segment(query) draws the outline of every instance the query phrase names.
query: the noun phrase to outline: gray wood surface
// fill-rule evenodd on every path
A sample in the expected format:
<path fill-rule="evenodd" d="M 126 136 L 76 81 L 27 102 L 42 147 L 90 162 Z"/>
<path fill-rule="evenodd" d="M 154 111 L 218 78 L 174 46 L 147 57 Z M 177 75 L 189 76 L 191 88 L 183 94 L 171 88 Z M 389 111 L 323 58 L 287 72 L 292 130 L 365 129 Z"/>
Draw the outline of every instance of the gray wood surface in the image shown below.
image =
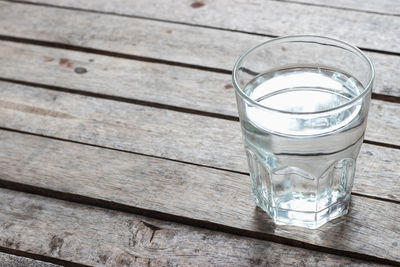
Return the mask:
<path fill-rule="evenodd" d="M 55 196 L 61 196 L 58 192 L 63 192 L 65 197 L 84 196 L 91 199 L 100 200 L 114 206 L 119 204 L 134 208 L 135 212 L 145 212 L 150 210 L 155 214 L 167 214 L 174 220 L 183 220 L 204 225 L 211 223 L 210 227 L 260 238 L 273 239 L 281 238 L 299 241 L 320 247 L 352 253 L 359 253 L 400 262 L 400 249 L 397 245 L 400 235 L 398 220 L 400 205 L 353 195 L 350 213 L 346 216 L 329 223 L 316 230 L 310 230 L 293 227 L 274 226 L 264 213 L 255 207 L 251 194 L 250 180 L 247 175 L 240 174 L 160 159 L 67 142 L 4 131 L 0 131 L 0 175 L 2 184 L 11 186 L 15 183 L 30 185 L 32 189 L 43 188 L 52 191 Z M 373 146 L 364 146 L 367 150 L 362 157 L 372 159 Z M 357 175 L 355 189 L 361 186 L 359 182 L 371 178 Z M 375 188 L 389 186 L 384 179 L 376 182 Z M 366 161 L 375 164 L 373 160 Z"/>
<path fill-rule="evenodd" d="M 279 0 L 277 1 L 290 2 L 300 3 L 307 4 L 312 4 L 325 7 L 334 7 L 340 9 L 350 9 L 369 12 L 387 14 L 396 15 L 400 15 L 400 5 L 398 0 L 365 0 L 361 1 L 357 0 L 337 0 L 333 1 L 329 0 Z"/>
<path fill-rule="evenodd" d="M 57 267 L 61 265 L 54 264 L 50 263 L 32 259 L 27 258 L 13 255 L 0 252 L 0 267 Z M 3 228 L 0 225 L 0 229 Z M 0 235 L 0 240 L 1 238 L 1 233 Z M 7 218 L 10 219 L 12 218 Z"/>
<path fill-rule="evenodd" d="M 90 1 L 68 0 L 62 0 L 55 2 L 51 0 L 27 0 L 27 2 L 42 3 L 58 6 L 70 7 L 118 14 L 138 16 L 198 25 L 270 35 L 286 35 L 304 33 L 308 33 L 331 36 L 348 41 L 362 47 L 395 52 L 400 52 L 400 36 L 397 31 L 400 26 L 400 17 L 376 14 L 347 10 L 342 10 L 287 2 L 256 0 L 252 1 L 238 0 L 233 3 L 229 0 L 203 1 L 195 1 L 191 0 L 179 1 L 135 0 L 117 0 L 110 2 L 106 0 Z"/>
<path fill-rule="evenodd" d="M 225 88 L 229 83 L 230 75 L 218 74 L 185 68 L 145 63 L 138 61 L 124 61 L 118 66 L 113 65 L 114 58 L 101 56 L 97 61 L 93 59 L 93 55 L 87 54 L 74 55 L 68 51 L 64 55 L 70 57 L 61 58 L 47 51 L 34 57 L 28 57 L 22 52 L 12 60 L 5 56 L 0 56 L 0 76 L 7 78 L 64 87 L 79 90 L 101 93 L 114 96 L 120 96 L 192 109 L 235 116 L 237 114 L 234 93 L 232 88 Z M 399 119 L 397 115 L 400 111 L 400 104 L 373 100 L 371 105 L 371 109 L 366 136 L 367 140 L 390 143 L 400 146 L 400 137 L 397 133 L 400 128 Z M 1 84 L 2 98 L 9 102 L 24 102 L 24 94 L 8 88 L 15 85 L 7 84 Z M 60 108 L 57 103 L 46 103 L 41 104 L 50 109 Z M 78 68 L 85 69 L 85 73 L 76 73 Z M 108 116 L 99 107 L 100 116 Z M 79 117 L 88 115 L 85 111 L 81 110 Z M 33 101 L 32 105 L 39 105 L 40 99 Z M 24 58 L 31 59 L 30 65 Z M 129 105 L 121 104 L 120 109 Z M 68 112 L 74 112 L 70 106 Z M 144 119 L 137 115 L 138 120 Z M 158 120 L 166 119 L 161 116 Z M 75 105 L 72 103 L 65 103 L 69 105 Z M 70 96 L 75 99 L 80 97 Z M 3 55 L 9 54 L 4 51 Z M 181 126 L 186 128 L 186 124 Z"/>
<path fill-rule="evenodd" d="M 242 145 L 240 127 L 238 122 L 137 105 L 108 100 L 100 99 L 3 82 L 0 82 L 0 126 L 3 127 L 97 145 L 193 163 L 241 172 L 247 172 L 247 164 Z M 379 191 L 375 188 L 364 193 L 395 199 L 400 199 L 400 188 L 393 183 L 400 171 L 397 162 L 400 157 L 397 150 L 385 149 L 370 145 L 368 149 L 362 150 L 365 158 L 360 158 L 360 166 L 365 165 L 366 171 L 362 174 L 378 184 L 384 178 L 386 182 Z M 371 113 L 370 126 L 384 133 L 378 126 L 384 127 L 385 117 L 389 112 L 381 114 L 388 107 L 387 103 L 381 110 L 373 105 Z M 386 131 L 386 141 L 396 140 L 396 131 Z M 388 121 L 386 129 L 390 129 L 390 123 L 397 123 Z M 381 173 L 379 177 L 374 176 L 377 172 Z M 377 123 L 372 119 L 375 114 Z"/>
<path fill-rule="evenodd" d="M 311 32 L 338 37 L 366 48 L 400 53 L 400 17 L 277 1 L 198 1 L 164 2 L 136 0 L 97 1 L 89 2 L 72 0 L 68 1 L 27 0 L 40 5 L 33 5 L 0 1 L 0 39 L 10 41 L 0 41 L 0 78 L 42 84 L 46 89 L 0 81 L 0 127 L 67 140 L 63 141 L 0 129 L 0 186 L 28 191 L 74 201 L 86 202 L 113 209 L 121 209 L 242 235 L 237 236 L 156 220 L 134 215 L 0 189 L 0 248 L 4 251 L 24 251 L 46 257 L 92 265 L 120 266 L 221 265 L 298 265 L 311 266 L 364 265 L 364 262 L 314 251 L 315 249 L 355 257 L 400 264 L 400 227 L 398 223 L 400 188 L 398 181 L 400 150 L 364 144 L 359 159 L 350 213 L 315 230 L 274 225 L 253 203 L 238 122 L 185 113 L 188 109 L 236 117 L 236 110 L 229 75 L 195 69 L 201 67 L 217 68 L 226 73 L 244 49 L 267 38 L 239 32 L 253 32 L 271 35 Z M 373 100 L 367 132 L 367 140 L 400 146 L 399 121 L 400 104 Z M 399 97 L 400 57 L 377 53 L 369 53 L 380 74 L 374 93 Z M 144 57 L 152 62 L 171 61 L 175 65 L 195 64 L 195 68 L 190 68 L 143 62 Z M 296 247 L 247 238 L 243 235 L 292 244 Z M 87 92 L 100 94 L 113 100 L 82 96 Z M 70 7 L 65 8 L 44 7 L 39 3 Z M 94 54 L 70 51 L 80 49 Z M 59 45 L 65 49 L 46 48 Z M 87 12 L 73 8 L 95 10 Z M 26 45 L 31 42 L 42 46 Z M 124 15 L 100 14 L 104 12 Z M 63 88 L 71 93 L 59 92 Z"/>
<path fill-rule="evenodd" d="M 115 148 L 206 165 L 238 171 L 245 171 L 247 167 L 242 147 L 240 127 L 238 122 L 202 116 L 102 99 L 93 98 L 4 82 L 0 82 L 0 91 L 1 95 L 0 106 L 2 110 L 0 114 L 0 126 L 25 131 Z M 383 105 L 382 101 L 375 101 L 378 105 L 373 104 L 371 108 L 368 130 L 366 135 L 367 139 L 382 141 L 398 144 L 396 113 L 399 109 L 399 104 L 387 103 Z"/>
<path fill-rule="evenodd" d="M 237 116 L 236 103 L 230 75 L 196 70 L 180 67 L 111 57 L 87 53 L 0 41 L 0 77 L 12 79 L 50 85 L 127 98 L 205 111 L 232 116 Z M 74 71 L 78 68 L 84 68 L 87 72 L 79 74 Z"/>
<path fill-rule="evenodd" d="M 49 257 L 92 266 L 247 266 L 264 265 L 285 266 L 289 265 L 304 266 L 336 266 L 340 265 L 369 266 L 374 264 L 361 261 L 314 251 L 248 238 L 161 221 L 126 213 L 112 211 L 8 190 L 0 188 L 0 217 L 2 222 L 0 226 L 0 246 L 15 249 L 24 250 Z M 22 266 L 51 266 L 55 265 L 27 265 Z M 3 265 L 0 262 L 0 266 L 20 266 L 22 265 Z"/>
<path fill-rule="evenodd" d="M 9 79 L 25 81 L 115 96 L 193 109 L 232 116 L 237 116 L 236 102 L 230 75 L 206 71 L 196 70 L 180 67 L 112 57 L 80 52 L 10 42 L 0 41 L 0 77 Z M 390 94 L 400 89 L 399 83 L 400 71 L 398 76 L 391 75 L 391 81 L 398 86 L 389 88 L 376 86 L 378 92 L 381 88 L 381 93 Z M 386 73 L 400 69 L 388 63 L 378 65 L 386 68 Z M 389 103 L 386 106 L 391 110 L 398 105 Z M 389 121 L 395 121 L 388 112 L 387 116 Z M 80 69 L 85 69 L 84 74 L 76 71 Z M 400 57 L 396 57 L 399 61 L 392 64 L 400 63 Z M 386 77 L 379 76 L 381 81 Z"/>
<path fill-rule="evenodd" d="M 204 28 L 133 18 L 61 9 L 4 2 L 0 2 L 0 17 L 4 19 L 0 25 L 0 35 L 4 35 L 53 42 L 126 54 L 191 64 L 228 70 L 232 69 L 235 61 L 246 49 L 270 38 L 241 33 Z M 50 58 L 57 58 L 88 59 L 83 53 L 75 53 L 25 45 L 9 44 L 2 42 L 2 56 L 24 64 L 32 58 L 37 69 L 41 64 L 43 68 L 54 67 Z M 377 75 L 373 91 L 376 93 L 400 97 L 400 57 L 376 53 L 367 53 L 373 62 L 376 68 Z M 133 77 L 136 73 L 129 66 L 129 61 L 115 59 L 103 61 L 101 56 L 92 55 L 93 58 L 99 58 L 100 62 L 93 62 L 92 66 L 98 66 L 99 63 L 103 62 L 116 67 L 118 71 L 128 71 Z M 47 64 L 43 64 L 44 58 L 38 58 L 37 55 L 49 56 Z M 28 21 L 20 19 L 21 13 L 30 18 Z M 120 74 L 117 79 L 127 79 L 127 75 Z M 106 66 L 102 66 L 112 73 L 113 69 Z M 7 66 L 11 67 L 14 63 L 7 62 Z M 230 76 L 226 81 L 230 84 Z M 50 55 L 43 55 L 44 51 Z M 209 76 L 215 77 L 210 72 Z M 165 79 L 171 78 L 165 75 Z M 111 74 L 102 73 L 106 76 Z"/>

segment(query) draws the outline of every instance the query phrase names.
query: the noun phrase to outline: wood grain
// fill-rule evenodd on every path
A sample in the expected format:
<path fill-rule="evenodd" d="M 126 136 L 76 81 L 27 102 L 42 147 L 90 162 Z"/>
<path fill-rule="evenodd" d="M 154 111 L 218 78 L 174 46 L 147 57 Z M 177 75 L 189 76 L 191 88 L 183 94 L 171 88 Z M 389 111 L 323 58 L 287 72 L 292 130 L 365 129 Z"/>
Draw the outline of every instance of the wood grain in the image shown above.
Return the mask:
<path fill-rule="evenodd" d="M 289 265 L 304 266 L 329 266 L 348 265 L 373 266 L 378 265 L 361 261 L 284 245 L 191 227 L 152 219 L 140 216 L 51 199 L 19 192 L 0 189 L 1 196 L 0 205 L 0 219 L 5 222 L 0 225 L 0 245 L 9 248 L 28 251 L 54 258 L 92 266 L 234 266 L 266 265 L 283 266 Z M 45 266 L 43 265 L 23 265 L 27 266 Z"/>
<path fill-rule="evenodd" d="M 143 211 L 148 210 L 175 218 L 184 218 L 192 222 L 205 222 L 208 226 L 261 238 L 281 241 L 359 257 L 365 255 L 374 259 L 386 259 L 392 263 L 400 263 L 400 253 L 397 243 L 400 237 L 397 216 L 400 206 L 394 203 L 354 196 L 350 215 L 335 221 L 316 231 L 286 227 L 274 227 L 263 212 L 249 208 L 252 204 L 246 175 L 175 162 L 147 157 L 92 147 L 47 139 L 8 132 L 9 136 L 2 136 L 1 145 L 14 147 L 18 152 L 8 148 L 0 158 L 2 183 L 10 185 L 18 183 L 16 177 L 28 177 L 30 182 L 23 182 L 27 188 L 51 190 L 75 197 L 84 196 L 117 206 L 126 206 Z M 0 221 L 13 222 L 0 225 L 0 247 L 33 252 L 41 255 L 93 265 L 167 265 L 173 263 L 185 265 L 189 262 L 199 265 L 234 264 L 278 264 L 311 265 L 361 264 L 347 259 L 340 259 L 316 252 L 288 248 L 274 243 L 237 237 L 153 220 L 131 215 L 56 201 L 0 189 L 2 193 Z M 240 142 L 238 124 L 234 122 L 107 100 L 56 92 L 8 83 L 1 83 L 0 96 L 0 126 L 9 128 L 97 145 L 232 170 L 243 171 L 245 164 Z M 397 105 L 374 100 L 373 110 L 374 116 L 367 135 L 373 141 L 390 140 L 398 145 Z M 375 168 L 383 165 L 387 168 L 378 174 L 396 175 L 398 150 L 386 149 L 370 146 L 371 150 L 363 151 L 362 158 L 375 159 L 379 154 L 386 157 L 369 164 Z M 89 73 L 84 64 L 92 61 L 72 61 L 67 57 L 59 56 L 57 64 L 65 69 L 65 78 L 71 80 L 71 70 L 82 77 Z M 122 161 L 119 169 L 110 168 L 114 158 L 120 160 L 117 154 L 135 156 L 138 163 L 131 165 L 129 161 Z M 33 149 L 26 156 L 28 144 L 36 142 L 30 138 L 50 141 Z M 396 200 L 398 189 L 396 185 L 384 194 Z M 363 183 L 367 191 L 376 189 L 375 180 Z M 54 74 L 52 83 L 46 80 L 45 84 L 60 86 L 59 77 Z M 136 174 L 135 180 L 143 179 L 142 185 L 137 181 L 131 186 L 132 173 Z M 44 54 L 41 61 L 52 62 L 51 57 Z M 197 80 L 192 78 L 186 86 L 190 89 Z M 22 141 L 15 145 L 15 136 L 23 136 Z M 271 243 L 273 255 L 265 259 L 266 251 L 271 252 Z M 373 23 L 381 23 L 387 20 L 381 17 Z M 101 87 L 112 85 L 103 79 Z M 282 263 L 282 255 L 289 252 L 289 256 Z M 121 179 L 113 179 L 121 169 Z M 118 75 L 110 76 L 115 81 L 119 81 Z M 112 173 L 101 172 L 103 166 Z M 143 70 L 145 64 L 133 70 Z M 239 178 L 237 182 L 233 182 L 231 176 Z M 203 236 L 218 236 L 209 240 Z M 237 204 L 227 208 L 225 203 Z M 86 87 L 94 84 L 86 80 Z M 328 259 L 321 264 L 317 259 Z M 390 41 L 382 46 L 391 47 Z M 195 77 L 192 69 L 189 77 Z M 32 82 L 40 82 L 31 76 Z M 221 157 L 228 160 L 219 163 Z M 184 105 L 191 105 L 190 99 Z M 63 179 L 65 174 L 71 180 Z M 154 163 L 155 168 L 147 169 Z M 221 179 L 225 182 L 218 187 Z M 356 38 L 364 36 L 356 33 Z M 68 44 L 69 38 L 62 41 Z M 106 157 L 100 156 L 105 151 Z"/>
<path fill-rule="evenodd" d="M 37 83 L 114 96 L 176 106 L 232 116 L 238 116 L 233 88 L 225 89 L 227 85 L 231 86 L 231 76 L 207 71 L 202 71 L 179 67 L 111 57 L 87 53 L 29 45 L 0 41 L 0 77 L 10 79 Z M 76 73 L 77 68 L 86 69 L 85 73 Z"/>
<path fill-rule="evenodd" d="M 247 172 L 247 164 L 242 145 L 240 127 L 238 122 L 137 105 L 53 91 L 10 83 L 0 82 L 0 126 L 12 129 L 102 146 L 117 149 L 161 157 L 240 172 Z M 374 173 L 378 169 L 382 176 L 387 177 L 388 191 L 383 196 L 394 195 L 397 200 L 400 195 L 391 191 L 399 192 L 399 186 L 392 187 L 392 179 L 396 179 L 400 167 L 397 163 L 399 155 L 395 150 L 388 150 L 387 152 L 379 152 L 369 151 L 372 155 L 364 162 L 359 162 L 371 167 L 364 175 L 371 178 L 370 172 Z M 389 115 L 389 111 L 379 113 L 379 106 L 372 105 L 369 127 L 373 127 L 367 134 L 368 138 L 373 135 L 372 129 L 386 131 L 386 137 L 388 141 L 397 140 L 396 131 L 389 131 L 391 125 L 377 121 L 374 126 L 373 118 L 374 114 L 381 120 L 385 121 L 381 113 Z M 367 193 L 374 195 L 381 190 L 373 189 Z M 376 177 L 372 180 L 378 185 L 381 178 Z M 379 157 L 384 153 L 386 157 Z M 388 107 L 386 102 L 384 108 Z"/>
<path fill-rule="evenodd" d="M 224 88 L 231 85 L 229 75 L 178 67 L 127 60 L 57 49 L 47 49 L 40 52 L 41 47 L 20 45 L 17 54 L 11 42 L 0 42 L 7 45 L 0 47 L 0 67 L 0 77 L 68 88 L 77 90 L 104 94 L 111 96 L 122 97 L 155 103 L 237 117 L 237 113 L 233 88 Z M 400 137 L 397 133 L 400 129 L 400 122 L 397 115 L 400 110 L 400 104 L 373 100 L 369 117 L 366 139 L 377 142 L 383 142 L 400 146 Z M 11 84 L 1 85 L 4 99 L 9 98 L 8 102 L 24 102 L 24 95 L 12 89 L 7 89 Z M 48 105 L 52 110 L 51 103 L 41 103 L 43 109 Z M 86 73 L 77 73 L 76 69 L 84 69 Z M 31 105 L 36 106 L 40 100 L 35 101 Z M 78 117 L 87 116 L 83 111 Z M 36 49 L 35 54 L 31 53 L 31 48 Z M 97 116 L 107 116 L 105 113 Z M 196 122 L 186 122 L 194 125 Z M 15 55 L 8 57 L 9 53 Z M 57 109 L 56 103 L 53 108 Z M 71 111 L 74 107 L 69 107 Z"/>
<path fill-rule="evenodd" d="M 27 258 L 13 255 L 0 252 L 0 267 L 57 267 L 61 265 L 58 265 L 41 261 Z M 0 226 L 0 228 L 4 228 L 2 227 Z"/>
<path fill-rule="evenodd" d="M 250 180 L 247 175 L 240 174 L 160 159 L 67 142 L 4 131 L 0 131 L 0 176 L 2 186 L 24 185 L 25 190 L 52 192 L 53 196 L 73 199 L 81 196 L 100 201 L 102 206 L 118 208 L 122 205 L 126 211 L 130 207 L 137 213 L 145 213 L 151 209 L 152 216 L 169 216 L 170 219 L 241 234 L 269 240 L 276 240 L 293 243 L 293 241 L 303 242 L 302 246 L 311 246 L 324 247 L 337 252 L 347 251 L 400 262 L 400 249 L 396 245 L 400 237 L 398 221 L 400 205 L 357 196 L 353 196 L 349 215 L 333 221 L 316 230 L 310 230 L 301 228 L 276 226 L 266 217 L 265 213 L 255 208 L 251 194 Z M 111 233 L 116 240 L 120 239 L 117 229 L 121 228 L 119 224 L 98 219 L 84 208 L 79 208 L 71 219 L 72 224 L 63 215 L 55 216 L 66 226 L 76 228 L 75 223 L 80 223 L 83 230 L 87 228 L 86 224 L 75 220 L 80 217 L 84 220 L 97 221 L 88 229 L 104 240 L 94 243 L 101 246 L 110 243 L 106 240 L 109 230 L 99 229 L 103 222 L 115 231 Z M 15 212 L 25 213 L 30 206 L 26 202 L 23 208 L 5 205 Z M 375 151 L 373 146 L 367 146 L 366 157 L 374 157 L 367 151 Z M 80 228 L 76 231 L 64 229 L 65 232 L 82 235 Z M 41 218 L 34 215 L 35 225 L 40 225 Z M 49 228 L 46 238 L 50 240 L 53 230 Z M 377 186 L 387 186 L 386 181 L 382 179 Z M 15 233 L 8 231 L 10 237 L 16 237 Z M 356 180 L 369 179 L 360 175 Z M 58 213 L 66 208 L 54 208 Z M 196 245 L 198 241 L 185 237 Z M 171 249 L 178 243 L 171 242 Z M 0 201 L 6 201 L 7 197 L 2 197 Z M 58 225 L 53 219 L 50 224 Z M 36 227 L 26 234 L 36 231 Z M 84 243 L 79 247 L 88 247 Z M 173 255 L 180 255 L 177 250 Z M 64 256 L 69 253 L 61 251 Z M 54 215 L 49 214 L 46 220 Z M 209 249 L 215 249 L 210 244 Z"/>
<path fill-rule="evenodd" d="M 397 0 L 366 0 L 362 1 L 352 0 L 351 1 L 345 0 L 337 0 L 333 1 L 327 0 L 279 0 L 277 1 L 290 2 L 300 3 L 307 4 L 312 4 L 325 7 L 333 7 L 341 9 L 351 9 L 361 11 L 365 11 L 369 12 L 386 14 L 393 15 L 400 15 L 400 6 Z"/>
<path fill-rule="evenodd" d="M 116 0 L 111 2 L 103 0 L 93 2 L 74 0 L 63 0 L 55 2 L 51 0 L 28 0 L 27 2 L 48 4 L 52 5 L 98 11 L 124 15 L 130 15 L 191 24 L 270 35 L 288 35 L 302 33 L 310 33 L 320 35 L 325 35 L 345 40 L 362 47 L 400 53 L 400 36 L 397 31 L 400 26 L 400 17 L 368 13 L 349 10 L 342 10 L 287 2 L 256 0 L 254 1 L 238 0 L 233 3 L 229 0 L 207 1 L 198 1 L 190 0 L 180 1 Z"/>
<path fill-rule="evenodd" d="M 241 33 L 204 28 L 133 18 L 102 14 L 95 14 L 88 12 L 66 10 L 62 9 L 27 5 L 5 2 L 0 2 L 0 17 L 3 18 L 0 27 L 0 35 L 7 35 L 22 38 L 27 38 L 55 43 L 100 50 L 105 53 L 110 52 L 171 61 L 227 70 L 231 70 L 236 59 L 248 48 L 270 38 Z M 1 48 L 3 60 L 8 59 L 4 66 L 11 67 L 16 63 L 26 64 L 23 68 L 28 68 L 32 63 L 37 68 L 54 67 L 55 62 L 51 62 L 49 58 L 71 58 L 80 62 L 89 59 L 82 53 L 73 53 L 63 50 L 53 50 L 42 47 L 24 46 L 2 42 Z M 373 91 L 379 94 L 389 95 L 400 97 L 400 67 L 400 57 L 376 53 L 367 53 L 375 65 L 377 74 Z M 138 73 L 134 72 L 135 68 L 129 68 L 129 61 L 113 59 L 112 63 L 121 63 L 126 68 L 117 67 L 118 72 L 126 69 L 127 73 L 119 73 L 118 79 L 126 79 L 129 75 L 137 77 Z M 99 57 L 100 62 L 111 62 L 100 60 L 102 56 L 92 55 L 93 59 Z M 29 20 L 20 20 L 21 16 L 29 17 Z M 103 65 L 110 72 L 114 71 L 110 67 Z M 230 83 L 230 78 L 226 78 L 227 83 Z M 38 54 L 45 58 L 37 58 Z M 95 60 L 91 66 L 97 65 Z M 104 72 L 102 75 L 111 75 Z M 51 78 L 48 74 L 43 76 Z M 204 84 L 209 79 L 204 79 Z M 171 78 L 165 75 L 165 79 Z M 148 29 L 152 29 L 150 33 Z"/>

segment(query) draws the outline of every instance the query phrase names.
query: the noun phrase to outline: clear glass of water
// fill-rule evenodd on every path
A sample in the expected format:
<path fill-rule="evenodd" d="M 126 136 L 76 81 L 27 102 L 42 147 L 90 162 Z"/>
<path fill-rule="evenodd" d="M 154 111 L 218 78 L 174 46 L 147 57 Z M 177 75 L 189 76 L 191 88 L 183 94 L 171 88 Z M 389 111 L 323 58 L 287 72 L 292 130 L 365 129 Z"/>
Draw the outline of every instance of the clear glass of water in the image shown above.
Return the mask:
<path fill-rule="evenodd" d="M 233 80 L 253 191 L 255 202 L 262 209 L 278 224 L 293 225 L 311 228 L 316 228 L 333 219 L 346 214 L 348 210 L 355 171 L 356 161 L 364 136 L 374 77 L 374 69 L 370 60 L 356 47 L 342 41 L 320 36 L 302 35 L 284 37 L 271 40 L 250 49 L 239 58 L 233 69 Z"/>

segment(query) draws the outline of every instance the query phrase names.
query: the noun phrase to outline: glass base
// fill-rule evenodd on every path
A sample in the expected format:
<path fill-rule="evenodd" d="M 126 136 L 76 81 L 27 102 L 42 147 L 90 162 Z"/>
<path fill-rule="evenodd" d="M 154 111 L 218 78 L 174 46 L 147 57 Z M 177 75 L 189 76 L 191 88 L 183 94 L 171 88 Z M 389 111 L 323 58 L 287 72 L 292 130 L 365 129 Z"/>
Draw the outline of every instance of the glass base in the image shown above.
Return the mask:
<path fill-rule="evenodd" d="M 354 158 L 332 155 L 333 159 L 338 158 L 337 160 L 331 160 L 318 156 L 312 157 L 312 164 L 310 159 L 306 160 L 300 156 L 296 158 L 293 156 L 288 159 L 281 155 L 277 156 L 268 155 L 264 158 L 248 147 L 246 150 L 249 164 L 250 177 L 252 182 L 252 188 L 254 197 L 256 204 L 270 216 L 276 224 L 291 225 L 315 229 L 329 221 L 346 214 L 348 211 L 356 163 Z"/>
<path fill-rule="evenodd" d="M 273 220 L 276 224 L 281 225 L 290 225 L 308 228 L 311 229 L 315 229 L 332 220 L 348 213 L 349 206 L 350 202 L 350 194 L 349 194 L 341 200 L 337 202 L 332 204 L 324 209 L 317 212 L 292 210 L 274 207 L 270 206 L 267 201 L 262 198 L 255 197 L 256 205 L 266 212 Z"/>

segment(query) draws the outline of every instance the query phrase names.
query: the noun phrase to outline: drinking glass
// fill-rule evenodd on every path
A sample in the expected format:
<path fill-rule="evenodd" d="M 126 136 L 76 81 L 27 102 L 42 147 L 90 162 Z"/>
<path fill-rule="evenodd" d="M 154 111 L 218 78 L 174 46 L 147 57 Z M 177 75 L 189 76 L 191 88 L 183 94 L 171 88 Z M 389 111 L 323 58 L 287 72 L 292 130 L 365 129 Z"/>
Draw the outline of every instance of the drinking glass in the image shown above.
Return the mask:
<path fill-rule="evenodd" d="M 316 228 L 331 220 L 347 213 L 348 211 L 357 158 L 364 136 L 374 77 L 374 69 L 370 60 L 357 48 L 345 42 L 327 37 L 308 35 L 299 35 L 278 38 L 265 42 L 250 49 L 239 58 L 233 69 L 233 79 L 244 142 L 255 202 L 262 209 L 278 224 L 292 225 L 310 228 Z"/>

